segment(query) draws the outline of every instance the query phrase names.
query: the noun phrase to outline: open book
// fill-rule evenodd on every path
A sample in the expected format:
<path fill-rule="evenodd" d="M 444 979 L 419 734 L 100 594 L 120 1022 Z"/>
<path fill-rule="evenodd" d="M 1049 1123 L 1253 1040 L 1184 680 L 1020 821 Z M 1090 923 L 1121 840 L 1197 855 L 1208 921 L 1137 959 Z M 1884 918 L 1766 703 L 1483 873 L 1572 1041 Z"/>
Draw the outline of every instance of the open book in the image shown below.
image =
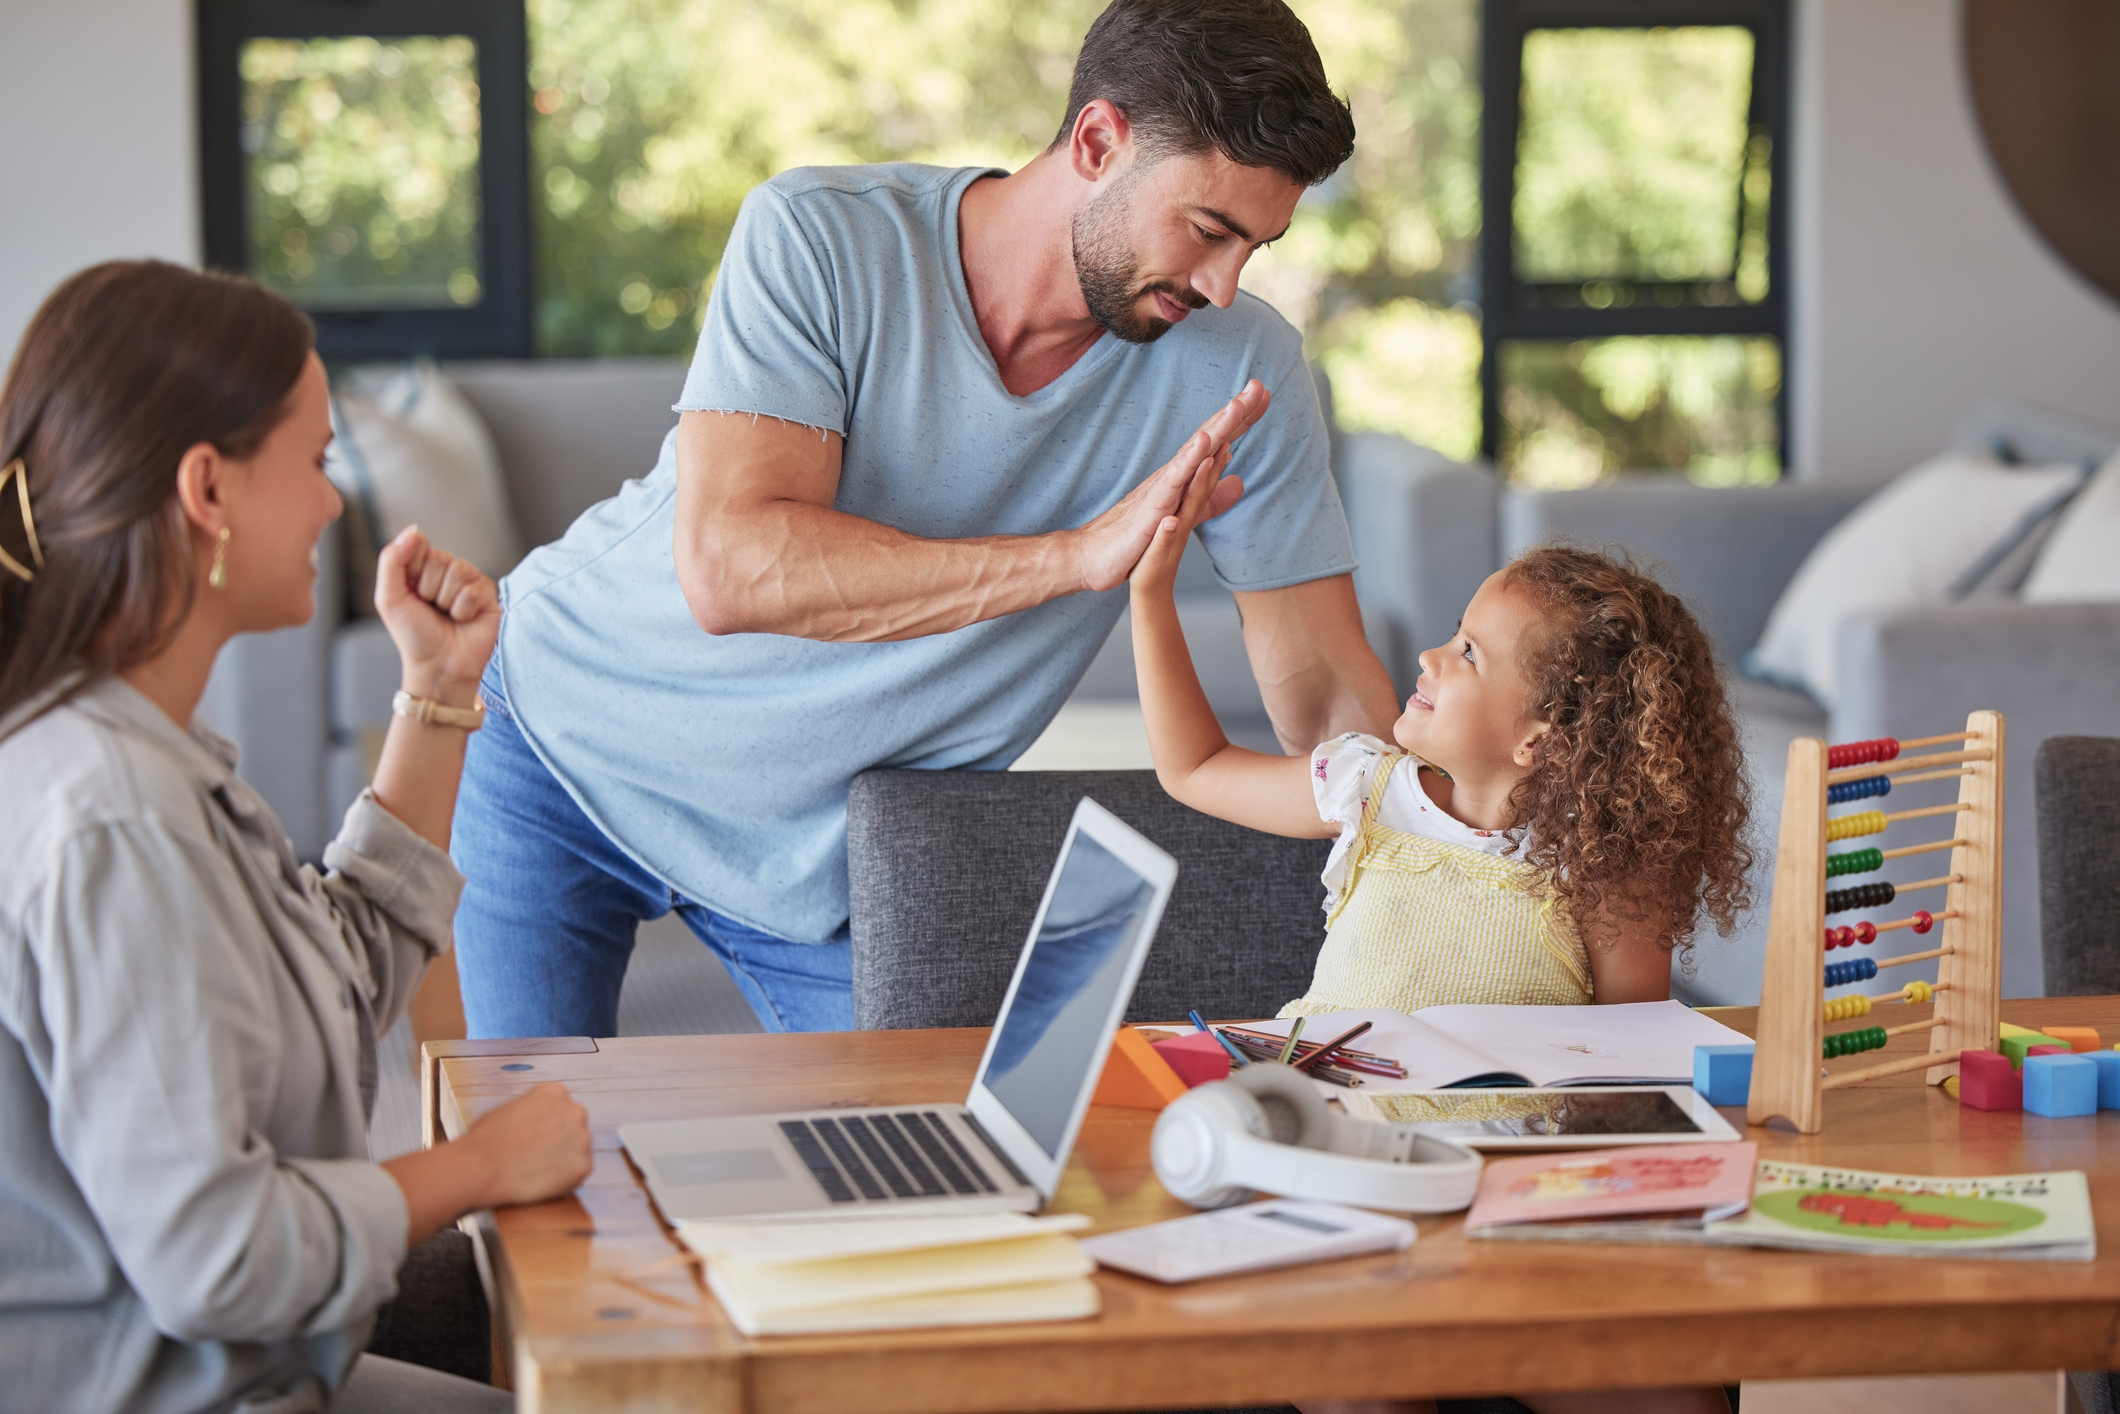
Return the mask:
<path fill-rule="evenodd" d="M 807 1334 L 878 1329 L 1072 1319 L 1096 1315 L 1101 1305 L 1089 1275 L 1096 1265 L 1071 1234 L 1090 1221 L 1080 1214 L 1043 1217 L 1005 1214 L 836 1221 L 756 1222 L 679 1222 L 678 1237 L 706 1260 L 708 1285 L 744 1335 Z"/>
<path fill-rule="evenodd" d="M 1408 1014 L 1381 1008 L 1312 1015 L 1304 1022 L 1304 1041 L 1326 1042 L 1365 1020 L 1373 1024 L 1352 1046 L 1399 1061 L 1406 1071 L 1404 1080 L 1364 1075 L 1362 1089 L 1375 1094 L 1469 1086 L 1631 1084 L 1690 1085 L 1695 1046 L 1748 1044 L 1749 1038 L 1673 1000 L 1600 1006 L 1444 1005 Z M 1285 1036 L 1294 1022 L 1273 1020 L 1250 1028 Z"/>

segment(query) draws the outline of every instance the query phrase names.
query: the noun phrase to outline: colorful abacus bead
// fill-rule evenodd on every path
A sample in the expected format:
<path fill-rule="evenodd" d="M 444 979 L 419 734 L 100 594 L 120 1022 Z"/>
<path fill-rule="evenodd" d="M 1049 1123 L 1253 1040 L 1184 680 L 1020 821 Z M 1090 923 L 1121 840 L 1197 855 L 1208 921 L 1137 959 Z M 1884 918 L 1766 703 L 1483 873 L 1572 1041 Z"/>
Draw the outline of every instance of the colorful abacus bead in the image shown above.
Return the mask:
<path fill-rule="evenodd" d="M 1827 790 L 1827 804 L 1835 805 L 1861 799 L 1889 795 L 1892 783 L 1888 777 L 1879 776 L 1860 780 L 1848 781 L 1830 785 Z"/>
<path fill-rule="evenodd" d="M 1894 884 L 1880 881 L 1858 885 L 1848 889 L 1828 891 L 1825 896 L 1824 912 L 1829 914 L 1857 909 L 1875 908 L 1890 904 L 1896 896 Z"/>
<path fill-rule="evenodd" d="M 1851 1019 L 1869 1014 L 1871 1007 L 1871 998 L 1860 993 L 1848 997 L 1833 999 L 1824 1003 L 1824 1020 L 1828 1023 Z"/>
<path fill-rule="evenodd" d="M 1902 991 L 1902 997 L 1905 1002 L 1912 1004 L 1927 1003 L 1933 999 L 1933 988 L 1930 983 L 1917 980 L 1906 984 Z"/>
<path fill-rule="evenodd" d="M 1828 878 L 1847 874 L 1868 872 L 1881 868 L 1884 862 L 1882 850 L 1872 847 L 1840 854 L 1829 855 L 1826 862 Z"/>
<path fill-rule="evenodd" d="M 1917 934 L 1926 934 L 1932 930 L 1935 921 L 1932 915 L 1926 910 L 1917 910 L 1912 916 L 1910 926 L 1912 931 Z"/>
<path fill-rule="evenodd" d="M 1824 1039 L 1824 1058 L 1831 1059 L 1880 1048 L 1887 1044 L 1888 1038 L 1883 1027 L 1870 1027 L 1858 1030 L 1827 1035 Z"/>
<path fill-rule="evenodd" d="M 1830 987 L 1842 986 L 1875 978 L 1878 973 L 1877 963 L 1868 957 L 1841 962 L 1826 964 L 1823 984 Z"/>
<path fill-rule="evenodd" d="M 1878 935 L 1877 927 L 1867 919 L 1856 924 L 1853 929 L 1855 941 L 1860 944 L 1867 945 L 1874 943 Z"/>
<path fill-rule="evenodd" d="M 1829 820 L 1827 826 L 1827 839 L 1829 843 L 1846 839 L 1881 833 L 1888 828 L 1889 822 L 1884 812 L 1872 810 L 1859 812 Z"/>
<path fill-rule="evenodd" d="M 1835 769 L 1853 765 L 1883 762 L 1896 759 L 1900 749 L 1899 742 L 1891 737 L 1861 741 L 1828 747 L 1828 767 Z"/>

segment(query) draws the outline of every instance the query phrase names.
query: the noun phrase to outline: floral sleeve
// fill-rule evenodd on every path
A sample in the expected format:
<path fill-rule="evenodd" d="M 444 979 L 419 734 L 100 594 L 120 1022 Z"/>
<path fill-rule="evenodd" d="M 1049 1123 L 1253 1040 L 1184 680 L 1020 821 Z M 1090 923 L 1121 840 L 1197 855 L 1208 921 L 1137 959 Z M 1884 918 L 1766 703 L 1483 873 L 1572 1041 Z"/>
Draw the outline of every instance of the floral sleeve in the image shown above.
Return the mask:
<path fill-rule="evenodd" d="M 1311 756 L 1312 787 L 1320 818 L 1340 828 L 1322 876 L 1327 890 L 1326 911 L 1334 909 L 1345 882 L 1348 855 L 1361 829 L 1366 802 L 1376 772 L 1392 749 L 1376 737 L 1350 732 L 1318 746 Z"/>

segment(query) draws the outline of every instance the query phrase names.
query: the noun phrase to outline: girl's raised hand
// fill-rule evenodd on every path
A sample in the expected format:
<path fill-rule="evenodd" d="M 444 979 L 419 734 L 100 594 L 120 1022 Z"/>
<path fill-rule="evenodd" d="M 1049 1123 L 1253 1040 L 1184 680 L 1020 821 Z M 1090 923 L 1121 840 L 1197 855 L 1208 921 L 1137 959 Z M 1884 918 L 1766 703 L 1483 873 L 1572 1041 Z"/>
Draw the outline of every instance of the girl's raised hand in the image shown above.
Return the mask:
<path fill-rule="evenodd" d="M 471 563 L 435 547 L 413 525 L 401 533 L 379 553 L 375 605 L 399 653 L 406 692 L 453 706 L 470 706 L 496 639 L 501 616 L 495 583 Z"/>
<path fill-rule="evenodd" d="M 1192 459 L 1192 472 L 1173 514 L 1164 516 L 1128 579 L 1136 592 L 1169 592 L 1191 531 L 1212 515 L 1210 507 L 1233 453 L 1233 445 L 1202 430 L 1186 445 L 1179 457 Z"/>

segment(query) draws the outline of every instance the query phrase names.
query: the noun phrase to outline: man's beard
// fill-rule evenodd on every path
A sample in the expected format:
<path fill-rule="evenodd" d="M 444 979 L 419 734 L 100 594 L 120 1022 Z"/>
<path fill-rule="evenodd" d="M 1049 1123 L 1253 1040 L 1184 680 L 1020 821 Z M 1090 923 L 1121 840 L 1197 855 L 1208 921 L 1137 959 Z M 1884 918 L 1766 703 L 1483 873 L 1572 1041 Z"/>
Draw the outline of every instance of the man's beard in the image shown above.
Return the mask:
<path fill-rule="evenodd" d="M 1125 236 L 1125 219 L 1130 208 L 1130 187 L 1133 179 L 1130 173 L 1114 189 L 1077 210 L 1072 223 L 1072 253 L 1078 280 L 1091 318 L 1121 339 L 1136 344 L 1152 343 L 1173 328 L 1171 321 L 1138 313 L 1137 303 L 1150 291 L 1159 291 L 1177 303 L 1195 310 L 1209 305 L 1209 298 L 1195 290 L 1180 290 L 1167 282 L 1139 283 L 1139 264 Z"/>

